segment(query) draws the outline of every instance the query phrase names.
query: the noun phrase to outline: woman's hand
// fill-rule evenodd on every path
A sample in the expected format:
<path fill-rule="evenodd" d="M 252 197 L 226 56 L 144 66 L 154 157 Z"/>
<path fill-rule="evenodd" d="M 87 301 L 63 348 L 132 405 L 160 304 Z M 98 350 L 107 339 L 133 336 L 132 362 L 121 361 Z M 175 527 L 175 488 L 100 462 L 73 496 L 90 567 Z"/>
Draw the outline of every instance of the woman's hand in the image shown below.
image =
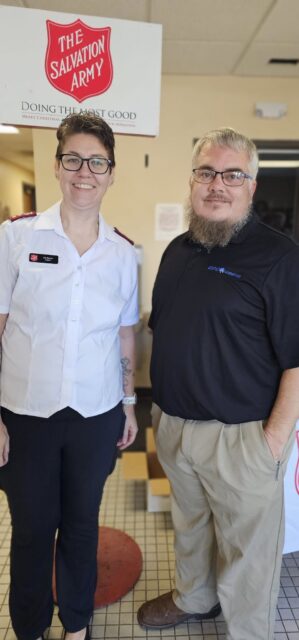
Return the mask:
<path fill-rule="evenodd" d="M 128 447 L 133 443 L 136 437 L 138 430 L 138 428 L 135 414 L 135 410 L 133 405 L 123 405 L 123 410 L 125 414 L 126 418 L 122 438 L 117 442 L 117 446 L 118 446 L 120 450 L 126 449 Z"/>
<path fill-rule="evenodd" d="M 6 428 L 0 416 L 0 467 L 5 465 L 8 461 L 9 455 L 9 436 Z"/>

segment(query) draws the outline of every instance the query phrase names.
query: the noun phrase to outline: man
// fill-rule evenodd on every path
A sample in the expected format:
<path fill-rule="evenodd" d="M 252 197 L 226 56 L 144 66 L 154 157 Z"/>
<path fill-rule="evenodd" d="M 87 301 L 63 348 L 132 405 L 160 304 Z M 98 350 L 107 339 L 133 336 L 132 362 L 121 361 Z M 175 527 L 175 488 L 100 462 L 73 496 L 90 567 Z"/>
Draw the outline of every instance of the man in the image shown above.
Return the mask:
<path fill-rule="evenodd" d="M 149 628 L 166 628 L 187 620 L 213 618 L 222 611 L 227 624 L 227 640 L 272 640 L 273 636 L 284 532 L 283 515 L 283 477 L 294 440 L 295 422 L 299 415 L 299 336 L 298 327 L 299 305 L 299 249 L 292 240 L 262 224 L 252 214 L 252 198 L 255 190 L 258 158 L 255 146 L 248 138 L 231 129 L 219 129 L 206 134 L 195 146 L 188 204 L 189 230 L 170 243 L 163 256 L 154 289 L 150 325 L 153 330 L 153 350 L 151 368 L 154 401 L 163 411 L 157 430 L 157 451 L 172 488 L 172 512 L 175 535 L 176 572 L 174 590 L 142 605 L 138 613 L 139 624 Z"/>

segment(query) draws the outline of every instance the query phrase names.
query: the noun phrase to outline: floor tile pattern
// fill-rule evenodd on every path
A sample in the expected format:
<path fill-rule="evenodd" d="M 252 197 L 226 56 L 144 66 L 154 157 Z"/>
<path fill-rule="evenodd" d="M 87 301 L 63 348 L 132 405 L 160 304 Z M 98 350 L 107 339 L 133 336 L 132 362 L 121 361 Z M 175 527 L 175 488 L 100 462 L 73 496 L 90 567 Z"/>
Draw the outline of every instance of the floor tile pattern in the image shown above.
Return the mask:
<path fill-rule="evenodd" d="M 93 639 L 140 640 L 146 638 L 157 638 L 203 640 L 225 640 L 225 622 L 221 616 L 214 621 L 186 623 L 177 627 L 162 631 L 145 631 L 140 628 L 136 620 L 136 611 L 142 602 L 172 588 L 174 559 L 173 546 L 173 534 L 170 513 L 147 513 L 146 508 L 146 487 L 144 482 L 124 481 L 121 472 L 121 460 L 118 461 L 116 468 L 106 485 L 100 515 L 100 523 L 120 529 L 134 538 L 143 552 L 144 564 L 141 577 L 134 589 L 125 596 L 121 601 L 102 609 L 95 611 L 93 620 L 92 635 Z M 281 586 L 278 604 L 275 636 L 275 640 L 299 640 L 299 552 L 284 557 L 281 574 Z M 5 495 L 0 491 L 0 640 L 15 640 L 15 635 L 11 627 L 8 608 L 10 519 Z M 56 612 L 48 636 L 49 640 L 60 640 L 62 636 L 62 628 Z"/>

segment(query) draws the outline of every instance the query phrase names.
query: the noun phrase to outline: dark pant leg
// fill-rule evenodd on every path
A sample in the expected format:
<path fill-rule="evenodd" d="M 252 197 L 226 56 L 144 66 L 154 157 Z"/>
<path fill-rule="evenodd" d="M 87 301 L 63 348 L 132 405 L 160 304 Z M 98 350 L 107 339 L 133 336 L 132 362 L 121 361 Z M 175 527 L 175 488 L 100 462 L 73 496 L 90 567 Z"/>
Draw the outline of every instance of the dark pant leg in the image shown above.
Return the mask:
<path fill-rule="evenodd" d="M 10 436 L 10 452 L 8 464 L 0 470 L 0 483 L 7 495 L 12 521 L 11 562 L 11 579 L 9 603 L 13 628 L 19 640 L 33 640 L 39 637 L 51 623 L 53 611 L 52 576 L 55 534 L 60 518 L 60 494 L 59 490 L 60 466 L 60 431 L 51 419 L 46 419 L 20 415 L 2 409 L 2 417 Z"/>
<path fill-rule="evenodd" d="M 87 625 L 92 614 L 97 575 L 96 559 L 98 538 L 98 521 L 99 507 L 105 482 L 107 477 L 114 465 L 116 454 L 116 444 L 123 431 L 124 423 L 124 416 L 121 404 L 113 409 L 101 415 L 85 419 L 74 411 L 70 415 L 70 421 L 63 451 L 62 472 L 61 509 L 62 513 L 56 548 L 56 575 L 57 597 L 61 621 L 66 629 L 71 632 L 78 631 Z"/>

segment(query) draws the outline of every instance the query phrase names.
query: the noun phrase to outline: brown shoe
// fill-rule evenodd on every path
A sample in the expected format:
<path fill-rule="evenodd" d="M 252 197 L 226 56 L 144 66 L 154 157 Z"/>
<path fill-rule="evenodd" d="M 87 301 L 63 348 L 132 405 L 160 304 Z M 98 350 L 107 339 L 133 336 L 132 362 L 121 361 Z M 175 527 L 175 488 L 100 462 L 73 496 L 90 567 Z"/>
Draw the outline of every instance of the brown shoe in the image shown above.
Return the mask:
<path fill-rule="evenodd" d="M 219 603 L 214 606 L 208 613 L 187 613 L 176 606 L 172 597 L 172 590 L 154 599 L 144 603 L 139 609 L 137 613 L 137 620 L 141 627 L 153 629 L 162 629 L 171 627 L 187 621 L 191 619 L 199 620 L 215 618 L 217 616 L 221 613 L 221 608 Z"/>

